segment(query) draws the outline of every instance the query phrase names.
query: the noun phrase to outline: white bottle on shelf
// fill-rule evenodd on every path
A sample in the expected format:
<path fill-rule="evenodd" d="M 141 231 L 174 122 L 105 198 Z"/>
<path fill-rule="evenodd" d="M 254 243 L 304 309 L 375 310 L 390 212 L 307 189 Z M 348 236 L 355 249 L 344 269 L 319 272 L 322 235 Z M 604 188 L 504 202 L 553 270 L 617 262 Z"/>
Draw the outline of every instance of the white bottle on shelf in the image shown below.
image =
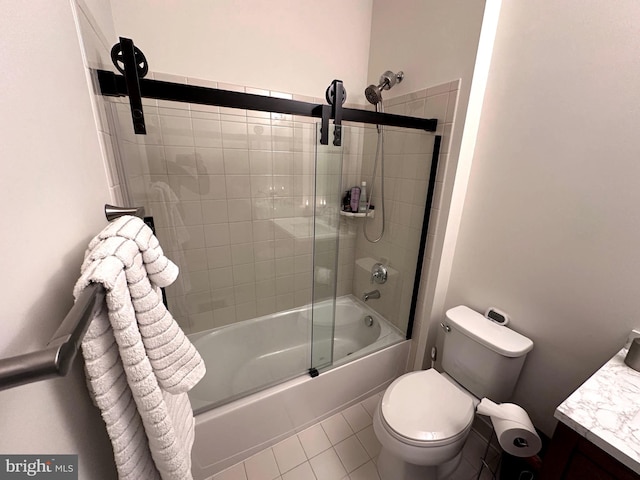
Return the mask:
<path fill-rule="evenodd" d="M 368 208 L 367 194 L 366 189 L 366 183 L 367 182 L 363 181 L 361 182 L 360 193 L 359 204 L 358 209 L 358 213 L 366 213 Z"/>

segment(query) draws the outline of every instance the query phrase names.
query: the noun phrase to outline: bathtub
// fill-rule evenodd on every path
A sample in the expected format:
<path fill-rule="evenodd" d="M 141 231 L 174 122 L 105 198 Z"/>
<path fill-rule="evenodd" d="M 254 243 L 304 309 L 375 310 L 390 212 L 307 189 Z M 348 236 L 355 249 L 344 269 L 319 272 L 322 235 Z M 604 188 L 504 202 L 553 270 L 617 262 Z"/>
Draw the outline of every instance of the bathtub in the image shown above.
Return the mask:
<path fill-rule="evenodd" d="M 189 394 L 196 417 L 196 437 L 192 454 L 194 479 L 202 480 L 276 443 L 385 388 L 394 379 L 405 371 L 410 345 L 399 331 L 366 305 L 350 295 L 336 299 L 335 330 L 328 321 L 323 325 L 317 318 L 330 317 L 322 314 L 333 310 L 331 302 L 316 304 L 314 337 L 328 339 L 334 329 L 333 366 L 314 378 L 309 377 L 311 327 L 309 306 L 291 310 L 192 335 L 190 338 L 205 360 L 208 374 Z M 315 351 L 328 352 L 329 345 L 316 344 Z M 374 319 L 370 327 L 365 320 L 366 315 Z"/>

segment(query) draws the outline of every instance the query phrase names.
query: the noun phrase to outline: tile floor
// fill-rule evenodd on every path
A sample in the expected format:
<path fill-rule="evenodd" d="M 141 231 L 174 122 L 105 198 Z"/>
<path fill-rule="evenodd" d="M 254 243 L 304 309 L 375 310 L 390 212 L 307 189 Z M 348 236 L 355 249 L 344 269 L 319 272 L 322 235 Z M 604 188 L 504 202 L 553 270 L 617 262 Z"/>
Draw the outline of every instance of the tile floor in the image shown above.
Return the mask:
<path fill-rule="evenodd" d="M 380 394 L 376 394 L 360 403 L 350 407 L 327 419 L 215 475 L 207 480 L 379 480 L 375 463 L 380 450 L 380 445 L 374 433 L 372 422 L 373 413 L 380 399 Z M 463 458 L 459 467 L 450 480 L 469 480 L 476 479 L 481 465 L 481 458 L 485 450 L 486 441 L 472 430 L 463 450 Z M 487 459 L 492 466 L 498 464 L 500 454 L 491 448 Z M 481 480 L 491 480 L 492 476 L 485 468 L 481 476 Z"/>

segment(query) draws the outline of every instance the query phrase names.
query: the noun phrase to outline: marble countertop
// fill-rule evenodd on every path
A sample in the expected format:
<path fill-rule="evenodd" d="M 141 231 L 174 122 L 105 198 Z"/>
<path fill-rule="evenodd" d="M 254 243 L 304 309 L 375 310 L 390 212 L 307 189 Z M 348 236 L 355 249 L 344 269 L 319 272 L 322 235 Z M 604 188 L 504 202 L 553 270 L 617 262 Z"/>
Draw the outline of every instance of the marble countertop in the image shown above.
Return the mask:
<path fill-rule="evenodd" d="M 633 370 L 623 362 L 628 349 L 622 349 L 586 381 L 557 408 L 554 417 L 637 473 L 640 473 L 640 372 Z"/>

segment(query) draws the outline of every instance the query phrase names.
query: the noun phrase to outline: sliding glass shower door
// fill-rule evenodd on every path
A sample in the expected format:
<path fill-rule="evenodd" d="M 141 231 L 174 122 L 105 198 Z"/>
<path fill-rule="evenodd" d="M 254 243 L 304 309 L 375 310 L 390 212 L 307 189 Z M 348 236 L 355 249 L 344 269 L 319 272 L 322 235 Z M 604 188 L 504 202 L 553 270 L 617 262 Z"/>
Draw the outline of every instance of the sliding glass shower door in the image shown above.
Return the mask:
<path fill-rule="evenodd" d="M 148 215 L 153 216 L 158 237 L 165 252 L 180 268 L 179 278 L 166 292 L 170 311 L 207 361 L 208 377 L 197 387 L 191 400 L 198 411 L 262 389 L 331 363 L 337 252 L 341 149 L 333 146 L 317 148 L 315 121 L 272 113 L 151 101 L 145 107 L 147 136 L 133 135 L 128 104 L 113 102 L 110 109 L 118 127 L 116 148 L 120 161 L 125 204 L 144 206 Z"/>
<path fill-rule="evenodd" d="M 319 123 L 316 127 L 316 156 L 314 230 L 313 235 L 313 288 L 311 362 L 312 374 L 315 374 L 315 370 L 330 366 L 333 360 L 338 257 L 340 218 L 340 197 L 343 147 L 333 145 L 334 127 L 330 126 L 328 146 L 320 144 L 321 127 Z"/>

